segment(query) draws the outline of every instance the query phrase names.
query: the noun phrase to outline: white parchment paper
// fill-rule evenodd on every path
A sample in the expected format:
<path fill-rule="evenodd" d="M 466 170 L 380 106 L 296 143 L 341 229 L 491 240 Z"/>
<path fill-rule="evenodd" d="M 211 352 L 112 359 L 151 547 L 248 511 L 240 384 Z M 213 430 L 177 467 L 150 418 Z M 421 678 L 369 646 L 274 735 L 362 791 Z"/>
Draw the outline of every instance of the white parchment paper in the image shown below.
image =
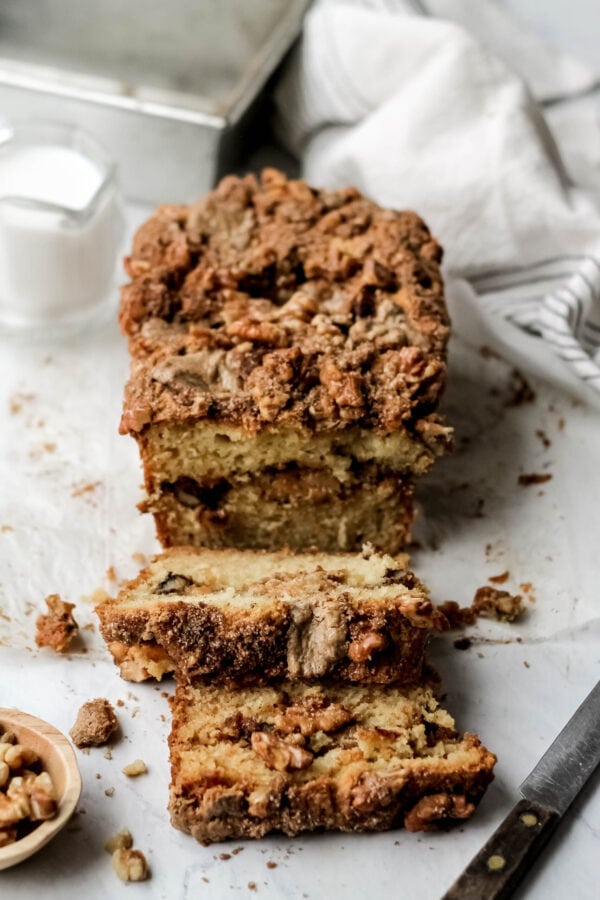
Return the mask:
<path fill-rule="evenodd" d="M 151 519 L 136 512 L 141 479 L 135 442 L 117 434 L 123 384 L 129 367 L 125 345 L 112 318 L 85 335 L 47 344 L 0 338 L 0 706 L 14 706 L 43 718 L 67 733 L 82 702 L 101 695 L 117 704 L 122 733 L 107 759 L 102 748 L 77 754 L 85 786 L 78 811 L 68 828 L 35 857 L 0 876 L 0 896 L 17 900 L 42 895 L 49 900 L 87 897 L 224 898 L 255 895 L 272 898 L 364 898 L 432 900 L 439 898 L 517 799 L 518 786 L 597 679 L 600 668 L 600 603 L 597 581 L 600 527 L 599 478 L 600 419 L 598 413 L 532 379 L 536 401 L 511 407 L 511 364 L 454 338 L 446 410 L 457 431 L 456 454 L 439 464 L 420 491 L 421 510 L 411 564 L 430 587 L 435 599 L 469 603 L 476 588 L 492 576 L 509 571 L 506 587 L 528 597 L 528 616 L 520 624 L 485 623 L 472 631 L 473 646 L 463 653 L 453 647 L 454 634 L 437 640 L 431 652 L 444 681 L 447 705 L 461 728 L 476 731 L 498 756 L 497 775 L 473 820 L 447 833 L 315 836 L 291 840 L 280 837 L 204 848 L 170 826 L 166 809 L 169 778 L 167 743 L 171 683 L 134 685 L 121 681 L 96 630 L 92 603 L 84 598 L 100 586 L 116 590 L 106 571 L 113 566 L 118 579 L 134 575 L 146 557 L 157 550 Z M 600 798 L 596 776 L 576 802 L 519 895 L 535 898 L 598 897 Z M 64 658 L 34 645 L 35 619 L 51 591 L 75 603 L 84 646 Z M 105 837 L 127 826 L 151 863 L 152 880 L 127 887 L 119 882 L 102 847 Z M 150 771 L 137 779 L 126 779 L 120 769 L 135 758 L 144 758 Z M 552 480 L 525 488 L 517 484 L 521 473 L 550 473 Z M 219 855 L 243 848 L 226 860 Z"/>

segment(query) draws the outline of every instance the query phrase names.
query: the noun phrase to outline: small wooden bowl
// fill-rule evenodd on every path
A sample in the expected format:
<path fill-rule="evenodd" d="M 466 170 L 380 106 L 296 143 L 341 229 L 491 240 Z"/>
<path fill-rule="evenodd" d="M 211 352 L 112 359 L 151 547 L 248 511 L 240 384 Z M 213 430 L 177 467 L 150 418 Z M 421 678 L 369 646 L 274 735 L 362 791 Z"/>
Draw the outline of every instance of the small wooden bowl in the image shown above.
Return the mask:
<path fill-rule="evenodd" d="M 58 803 L 57 813 L 54 818 L 41 822 L 34 830 L 19 840 L 0 849 L 0 870 L 16 865 L 35 853 L 51 840 L 64 826 L 68 821 L 75 809 L 81 793 L 81 779 L 74 751 L 65 735 L 48 723 L 42 720 L 15 709 L 0 708 L 0 732 L 9 731 L 14 732 L 20 744 L 35 751 L 41 762 L 43 769 L 49 773 L 57 793 Z"/>

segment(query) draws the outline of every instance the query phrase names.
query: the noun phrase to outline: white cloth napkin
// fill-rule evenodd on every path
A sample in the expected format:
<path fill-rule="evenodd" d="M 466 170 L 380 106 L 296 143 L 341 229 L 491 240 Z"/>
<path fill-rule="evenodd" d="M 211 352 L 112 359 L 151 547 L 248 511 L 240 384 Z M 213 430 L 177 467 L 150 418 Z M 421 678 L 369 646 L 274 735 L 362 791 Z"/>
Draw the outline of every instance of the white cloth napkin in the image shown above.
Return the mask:
<path fill-rule="evenodd" d="M 595 108 L 580 99 L 598 83 L 597 72 L 552 49 L 513 20 L 501 6 L 485 0 L 321 0 L 307 14 L 302 41 L 288 64 L 276 93 L 278 130 L 286 145 L 302 159 L 303 175 L 312 183 L 328 186 L 352 184 L 384 205 L 418 210 L 445 248 L 446 271 L 451 278 L 467 279 L 478 296 L 465 287 L 459 291 L 460 305 L 478 304 L 492 323 L 500 318 L 546 341 L 584 383 L 600 391 L 600 212 L 590 186 L 600 191 L 600 137 Z M 553 101 L 550 127 L 539 103 Z M 549 352 L 547 371 L 564 371 Z M 569 175 L 565 164 L 580 174 L 585 190 Z M 564 146 L 564 163 L 555 140 Z"/>

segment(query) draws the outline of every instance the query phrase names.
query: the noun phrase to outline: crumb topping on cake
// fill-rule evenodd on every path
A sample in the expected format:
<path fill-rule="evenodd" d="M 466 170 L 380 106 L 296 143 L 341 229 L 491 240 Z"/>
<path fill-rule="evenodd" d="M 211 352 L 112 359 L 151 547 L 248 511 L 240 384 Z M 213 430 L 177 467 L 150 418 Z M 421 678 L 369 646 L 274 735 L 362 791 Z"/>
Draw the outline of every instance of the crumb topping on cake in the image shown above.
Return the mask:
<path fill-rule="evenodd" d="M 152 422 L 209 418 L 225 420 L 256 432 L 276 422 L 328 430 L 358 422 L 390 433 L 405 428 L 419 432 L 428 443 L 447 441 L 447 431 L 433 415 L 444 381 L 448 323 L 440 271 L 441 249 L 417 214 L 383 209 L 351 188 L 336 191 L 316 190 L 301 181 L 288 181 L 281 173 L 267 168 L 259 181 L 253 176 L 225 178 L 206 198 L 191 206 L 163 206 L 138 231 L 125 267 L 132 281 L 123 288 L 120 321 L 135 356 L 121 426 L 123 432 L 139 432 Z"/>

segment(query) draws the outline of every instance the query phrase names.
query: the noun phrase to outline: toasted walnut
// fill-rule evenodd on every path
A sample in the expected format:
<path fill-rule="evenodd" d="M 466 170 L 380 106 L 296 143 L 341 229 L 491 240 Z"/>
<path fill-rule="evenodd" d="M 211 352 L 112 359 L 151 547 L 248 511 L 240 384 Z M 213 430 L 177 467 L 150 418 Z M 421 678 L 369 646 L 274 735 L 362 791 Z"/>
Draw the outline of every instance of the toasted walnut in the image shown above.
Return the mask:
<path fill-rule="evenodd" d="M 321 366 L 320 373 L 320 381 L 325 386 L 339 408 L 341 418 L 351 420 L 361 416 L 364 406 L 364 398 L 361 391 L 361 380 L 356 373 L 342 371 L 332 359 L 326 359 Z"/>
<path fill-rule="evenodd" d="M 182 593 L 190 586 L 194 584 L 194 581 L 186 576 L 179 574 L 169 572 L 167 576 L 159 583 L 155 590 L 159 594 Z"/>
<path fill-rule="evenodd" d="M 30 814 L 30 806 L 29 799 L 22 786 L 19 790 L 15 787 L 12 795 L 0 793 L 0 828 L 9 828 L 17 824 L 22 820 L 28 818 Z"/>
<path fill-rule="evenodd" d="M 78 713 L 75 723 L 69 733 L 77 747 L 98 746 L 106 743 L 118 727 L 118 721 L 112 705 L 104 698 L 97 698 L 83 704 Z"/>
<path fill-rule="evenodd" d="M 302 747 L 291 744 L 264 732 L 254 732 L 251 736 L 251 747 L 263 760 L 268 768 L 281 772 L 306 769 L 312 764 L 313 754 Z"/>
<path fill-rule="evenodd" d="M 362 812 L 360 813 L 368 812 L 385 807 L 389 802 L 394 789 L 393 784 L 376 773 L 365 772 L 351 791 L 351 806 Z"/>
<path fill-rule="evenodd" d="M 32 764 L 38 760 L 37 754 L 34 751 L 19 744 L 9 745 L 4 754 L 4 762 L 8 765 L 11 770 L 16 770 Z"/>
<path fill-rule="evenodd" d="M 353 662 L 360 663 L 366 662 L 371 658 L 373 654 L 386 648 L 388 642 L 386 637 L 380 633 L 375 631 L 370 631 L 364 633 L 356 640 L 349 645 L 348 652 L 348 656 Z"/>
<path fill-rule="evenodd" d="M 149 876 L 149 872 L 146 860 L 144 855 L 140 850 L 126 849 L 122 848 L 114 851 L 112 855 L 112 864 L 115 871 L 119 878 L 125 882 L 136 882 L 146 880 Z"/>
<path fill-rule="evenodd" d="M 259 818 L 265 818 L 268 816 L 272 806 L 273 798 L 269 789 L 264 787 L 260 787 L 251 792 L 248 798 L 248 811 L 250 815 Z"/>
<path fill-rule="evenodd" d="M 145 762 L 141 759 L 137 759 L 123 767 L 122 772 L 128 777 L 137 777 L 148 772 L 147 767 Z"/>
<path fill-rule="evenodd" d="M 525 610 L 521 595 L 512 595 L 508 592 L 485 585 L 476 591 L 472 604 L 472 608 L 477 616 L 505 620 L 510 622 L 520 617 Z"/>
<path fill-rule="evenodd" d="M 56 793 L 49 774 L 44 771 L 33 771 L 27 767 L 36 763 L 39 770 L 39 759 L 34 751 L 16 742 L 16 737 L 8 731 L 0 742 L 0 845 L 13 842 L 13 829 L 18 826 L 19 834 L 28 822 L 33 823 L 54 817 L 57 808 Z"/>
<path fill-rule="evenodd" d="M 108 853 L 112 854 L 117 850 L 127 850 L 132 848 L 133 844 L 133 838 L 128 829 L 122 829 L 121 831 L 108 837 L 104 844 L 104 848 Z"/>
<path fill-rule="evenodd" d="M 160 681 L 165 674 L 174 671 L 175 665 L 165 650 L 157 645 L 146 643 L 131 646 L 118 642 L 110 642 L 108 648 L 120 669 L 121 676 L 125 681 L 140 682 L 152 677 Z"/>
<path fill-rule="evenodd" d="M 35 776 L 26 786 L 27 793 L 29 794 L 31 810 L 30 818 L 34 821 L 42 821 L 53 818 L 56 813 L 57 805 L 56 794 L 50 776 L 47 772 L 43 772 Z"/>
<path fill-rule="evenodd" d="M 274 323 L 265 321 L 256 322 L 248 317 L 237 320 L 227 325 L 226 330 L 227 334 L 239 338 L 244 341 L 261 344 L 265 344 L 274 347 L 285 347 L 286 339 L 285 333 L 281 327 Z"/>
<path fill-rule="evenodd" d="M 49 613 L 40 615 L 36 622 L 36 644 L 40 647 L 49 647 L 58 652 L 63 652 L 68 649 L 79 630 L 76 622 L 72 614 L 75 604 L 64 602 L 58 594 L 51 594 L 45 600 Z"/>
<path fill-rule="evenodd" d="M 488 585 L 485 585 L 477 589 L 470 607 L 461 607 L 454 601 L 448 601 L 438 606 L 437 610 L 443 614 L 447 620 L 450 628 L 458 628 L 468 625 L 473 625 L 477 618 L 494 618 L 511 622 L 520 617 L 525 611 L 521 595 L 512 595 L 508 592 L 497 589 Z"/>
<path fill-rule="evenodd" d="M 321 731 L 326 733 L 336 731 L 353 719 L 352 714 L 342 705 L 335 703 L 323 704 L 320 698 L 314 698 L 315 702 L 311 703 L 311 697 L 302 704 L 291 706 L 282 714 L 278 715 L 275 720 L 275 727 L 278 731 L 288 734 L 297 730 L 304 736 L 311 736 Z"/>
<path fill-rule="evenodd" d="M 291 614 L 291 620 L 288 633 L 287 656 L 287 665 L 291 678 L 311 678 L 323 676 L 346 653 L 346 624 L 340 609 L 334 604 L 328 603 L 326 597 L 317 596 L 316 598 L 307 598 L 294 604 Z"/>
<path fill-rule="evenodd" d="M 0 848 L 7 846 L 13 843 L 17 840 L 17 831 L 16 827 L 8 827 L 4 828 L 0 828 Z"/>
<path fill-rule="evenodd" d="M 453 795 L 445 793 L 440 793 L 422 797 L 410 811 L 405 815 L 404 822 L 405 828 L 411 832 L 426 830 L 437 821 L 450 818 L 466 819 L 472 815 L 475 809 L 475 805 L 467 800 L 464 795 Z"/>

